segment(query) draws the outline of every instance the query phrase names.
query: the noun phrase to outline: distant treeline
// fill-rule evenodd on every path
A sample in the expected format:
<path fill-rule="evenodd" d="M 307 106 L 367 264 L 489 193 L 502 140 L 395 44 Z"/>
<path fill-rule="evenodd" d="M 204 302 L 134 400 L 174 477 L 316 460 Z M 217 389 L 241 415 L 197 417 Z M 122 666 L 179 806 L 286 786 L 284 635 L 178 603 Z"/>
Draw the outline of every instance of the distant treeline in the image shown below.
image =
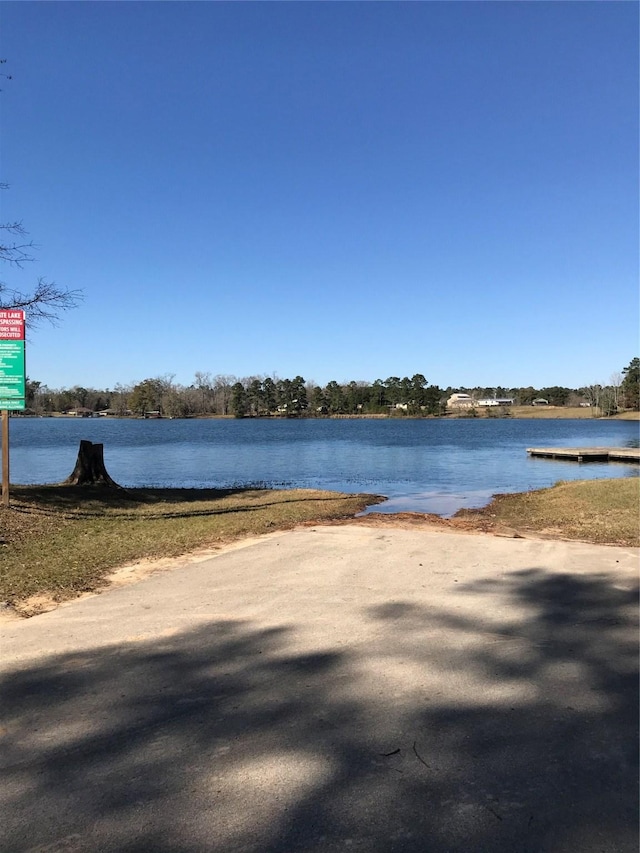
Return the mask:
<path fill-rule="evenodd" d="M 515 405 L 528 405 L 541 398 L 553 406 L 590 405 L 607 415 L 622 409 L 638 409 L 640 361 L 636 358 L 620 373 L 612 377 L 608 385 L 596 384 L 580 388 L 556 386 L 543 388 L 525 387 L 451 387 L 443 388 L 428 382 L 423 374 L 415 374 L 411 377 L 391 377 L 370 382 L 352 381 L 344 383 L 332 381 L 323 386 L 307 381 L 300 375 L 291 379 L 263 376 L 240 378 L 197 371 L 192 385 L 186 386 L 174 382 L 171 376 L 150 378 L 128 386 L 118 384 L 112 389 L 101 390 L 77 386 L 67 389 L 52 389 L 37 381 L 27 380 L 27 410 L 34 415 L 57 412 L 102 413 L 121 416 L 157 413 L 166 417 L 187 417 L 208 415 L 245 417 L 366 415 L 431 416 L 445 414 L 448 399 L 454 393 L 466 393 L 475 399 L 504 398 L 513 399 Z"/>

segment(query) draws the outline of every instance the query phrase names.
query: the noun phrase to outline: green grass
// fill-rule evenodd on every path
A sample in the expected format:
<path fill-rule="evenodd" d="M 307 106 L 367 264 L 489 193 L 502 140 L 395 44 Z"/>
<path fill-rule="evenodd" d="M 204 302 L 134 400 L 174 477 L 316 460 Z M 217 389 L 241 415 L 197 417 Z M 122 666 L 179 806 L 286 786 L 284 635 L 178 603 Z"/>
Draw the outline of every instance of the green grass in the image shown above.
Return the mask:
<path fill-rule="evenodd" d="M 621 479 L 561 482 L 550 488 L 524 493 L 495 496 L 491 504 L 479 510 L 462 510 L 454 517 L 467 525 L 490 531 L 502 527 L 508 527 L 523 532 L 542 533 L 556 538 L 581 540 L 595 543 L 638 546 L 640 542 L 640 480 L 637 476 Z"/>
<path fill-rule="evenodd" d="M 142 559 L 180 556 L 194 550 L 216 546 L 240 538 L 290 528 L 302 524 L 352 517 L 367 505 L 376 502 L 377 497 L 306 490 L 230 490 L 144 489 L 122 490 L 57 486 L 33 487 L 12 487 L 10 507 L 0 510 L 2 544 L 0 548 L 0 600 L 14 603 L 39 594 L 62 600 L 99 587 L 109 572 L 122 565 Z"/>

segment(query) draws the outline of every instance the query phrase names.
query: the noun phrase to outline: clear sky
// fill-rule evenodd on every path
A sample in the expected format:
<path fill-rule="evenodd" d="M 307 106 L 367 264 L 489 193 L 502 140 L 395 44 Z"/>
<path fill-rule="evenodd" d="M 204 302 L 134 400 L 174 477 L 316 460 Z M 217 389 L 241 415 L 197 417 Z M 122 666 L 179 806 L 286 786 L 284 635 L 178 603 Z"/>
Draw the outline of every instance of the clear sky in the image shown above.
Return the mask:
<path fill-rule="evenodd" d="M 0 52 L 13 79 L 3 82 L 0 178 L 11 185 L 1 196 L 3 221 L 21 218 L 38 246 L 38 261 L 21 271 L 0 270 L 5 283 L 27 289 L 40 275 L 85 292 L 83 306 L 64 315 L 58 327 L 32 330 L 27 350 L 28 374 L 51 387 L 79 385 L 105 387 L 169 373 L 189 385 L 196 370 L 215 374 L 301 376 L 318 383 L 422 374 L 439 386 L 580 385 L 606 381 L 638 354 L 638 3 L 626 2 L 219 3 L 215 2 L 2 2 Z"/>

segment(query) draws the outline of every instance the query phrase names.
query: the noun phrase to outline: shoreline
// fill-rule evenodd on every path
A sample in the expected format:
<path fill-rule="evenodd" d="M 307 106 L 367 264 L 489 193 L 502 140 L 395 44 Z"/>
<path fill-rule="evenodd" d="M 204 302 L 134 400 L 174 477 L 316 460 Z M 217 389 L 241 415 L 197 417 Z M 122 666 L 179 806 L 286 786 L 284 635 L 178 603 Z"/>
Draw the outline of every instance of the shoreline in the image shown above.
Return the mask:
<path fill-rule="evenodd" d="M 638 527 L 639 479 L 573 481 L 530 492 L 495 495 L 485 507 L 460 511 L 450 518 L 423 512 L 384 513 L 374 509 L 361 516 L 362 506 L 374 506 L 375 496 L 301 490 L 251 491 L 228 493 L 200 490 L 121 490 L 69 487 L 26 487 L 20 490 L 15 512 L 5 515 L 5 602 L 0 608 L 0 622 L 20 619 L 56 609 L 60 605 L 136 582 L 158 572 L 169 571 L 291 531 L 345 527 L 355 530 L 367 528 L 447 534 L 558 543 L 575 542 L 637 551 L 640 544 Z M 29 566 L 29 574 L 41 578 L 37 583 L 21 581 L 20 566 Z M 39 554 L 21 544 L 26 538 L 40 541 Z M 15 539 L 11 534 L 11 524 L 18 524 Z M 78 563 L 79 551 L 85 553 L 85 559 Z M 95 552 L 103 552 L 96 563 Z M 54 543 L 62 534 L 64 542 Z"/>
<path fill-rule="evenodd" d="M 609 416 L 593 414 L 591 409 L 570 407 L 535 407 L 515 406 L 510 408 L 478 407 L 472 410 L 476 414 L 471 414 L 465 410 L 458 412 L 448 412 L 442 415 L 426 414 L 387 413 L 343 414 L 305 414 L 293 416 L 277 415 L 246 415 L 240 418 L 233 415 L 205 414 L 191 415 L 183 417 L 171 416 L 146 417 L 139 415 L 102 415 L 82 416 L 56 412 L 41 414 L 10 412 L 10 416 L 17 419 L 94 420 L 121 421 L 154 420 L 179 420 L 184 421 L 223 420 L 284 421 L 307 420 L 470 420 L 476 419 L 501 421 L 506 419 L 523 420 L 557 420 L 640 421 L 640 411 L 625 411 Z"/>

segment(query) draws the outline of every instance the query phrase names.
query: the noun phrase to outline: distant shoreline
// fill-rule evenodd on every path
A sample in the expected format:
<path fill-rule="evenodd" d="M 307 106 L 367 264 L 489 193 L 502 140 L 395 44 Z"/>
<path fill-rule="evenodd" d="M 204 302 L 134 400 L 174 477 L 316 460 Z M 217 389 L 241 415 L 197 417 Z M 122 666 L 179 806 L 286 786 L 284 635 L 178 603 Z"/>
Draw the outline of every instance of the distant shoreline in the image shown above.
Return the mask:
<path fill-rule="evenodd" d="M 616 420 L 640 420 L 640 411 L 626 411 L 610 416 L 593 415 L 591 408 L 564 407 L 515 406 L 507 408 L 478 407 L 471 411 L 451 412 L 441 415 L 418 415 L 378 413 L 317 415 L 313 414 L 304 414 L 294 417 L 278 415 L 236 417 L 232 415 L 202 414 L 184 417 L 163 416 L 147 418 L 137 415 L 99 415 L 100 418 L 108 420 L 291 420 L 463 420 L 484 419 L 488 420 L 527 419 L 535 420 L 544 419 Z M 12 411 L 11 416 L 18 418 L 50 418 L 70 420 L 97 419 L 97 416 L 82 416 L 56 412 L 41 414 L 26 414 Z"/>

